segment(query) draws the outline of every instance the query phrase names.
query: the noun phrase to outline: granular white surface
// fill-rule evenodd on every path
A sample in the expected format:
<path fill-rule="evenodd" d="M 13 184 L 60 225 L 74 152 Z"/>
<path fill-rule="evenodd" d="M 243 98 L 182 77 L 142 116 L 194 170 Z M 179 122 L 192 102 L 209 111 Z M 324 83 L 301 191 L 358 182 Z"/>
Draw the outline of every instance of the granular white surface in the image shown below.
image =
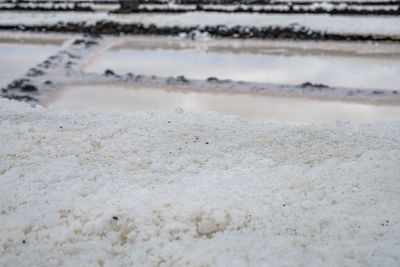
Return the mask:
<path fill-rule="evenodd" d="M 135 14 L 108 14 L 106 12 L 24 12 L 2 11 L 0 18 L 0 25 L 19 24 L 29 25 L 30 24 L 54 24 L 61 21 L 66 23 L 69 22 L 93 24 L 102 20 L 119 22 L 120 23 L 141 23 L 145 25 L 154 24 L 158 26 L 201 26 L 224 25 L 228 27 L 233 27 L 238 25 L 243 26 L 268 27 L 268 26 L 283 27 L 289 27 L 295 25 L 299 28 L 303 26 L 311 30 L 330 33 L 343 34 L 365 34 L 388 35 L 396 37 L 400 36 L 400 16 L 343 16 L 339 15 L 331 16 L 328 14 L 288 14 L 227 13 L 209 12 L 197 12 L 161 14 Z"/>
<path fill-rule="evenodd" d="M 400 122 L 359 125 L 340 123 L 333 126 L 322 125 L 296 126 L 281 124 L 253 125 L 236 117 L 207 112 L 157 111 L 152 112 L 99 114 L 87 112 L 58 112 L 0 99 L 0 266 L 127 266 L 131 265 L 162 266 L 399 266 L 400 257 Z"/>

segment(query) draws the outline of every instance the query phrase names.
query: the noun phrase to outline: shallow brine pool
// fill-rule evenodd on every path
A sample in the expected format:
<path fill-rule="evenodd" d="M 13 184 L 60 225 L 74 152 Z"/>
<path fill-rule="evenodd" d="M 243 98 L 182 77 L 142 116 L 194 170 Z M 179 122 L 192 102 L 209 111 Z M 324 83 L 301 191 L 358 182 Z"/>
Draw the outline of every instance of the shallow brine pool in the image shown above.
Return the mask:
<path fill-rule="evenodd" d="M 2 40 L 0 37 L 0 56 L 1 60 L 0 69 L 0 87 L 4 87 L 14 79 L 19 77 L 25 74 L 30 68 L 35 66 L 40 63 L 53 54 L 57 51 L 58 47 L 57 43 L 52 42 L 48 43 L 44 42 L 19 42 L 16 40 Z M 59 42 L 61 45 L 62 41 Z"/>
<path fill-rule="evenodd" d="M 400 120 L 400 106 L 389 106 L 354 103 L 335 101 L 324 101 L 312 99 L 273 97 L 254 94 L 239 94 L 187 92 L 176 90 L 169 91 L 154 87 L 109 85 L 77 85 L 65 87 L 42 104 L 59 110 L 70 109 L 92 109 L 100 111 L 147 111 L 155 109 L 167 109 L 182 108 L 186 110 L 206 110 L 215 111 L 221 114 L 228 114 L 239 115 L 248 120 L 255 122 L 283 122 L 300 124 L 305 123 L 333 123 L 337 121 L 346 121 L 358 123 L 377 121 L 389 121 Z"/>
<path fill-rule="evenodd" d="M 131 72 L 135 74 L 166 76 L 177 76 L 182 75 L 194 79 L 204 79 L 212 77 L 237 81 L 247 81 L 297 85 L 305 82 L 320 83 L 328 85 L 354 88 L 399 90 L 400 78 L 400 46 L 384 44 L 378 45 L 373 44 L 349 43 L 278 42 L 268 41 L 210 41 L 166 40 L 158 38 L 136 38 L 113 47 L 101 55 L 85 68 L 86 71 L 95 72 L 103 72 L 108 68 L 120 74 Z"/>

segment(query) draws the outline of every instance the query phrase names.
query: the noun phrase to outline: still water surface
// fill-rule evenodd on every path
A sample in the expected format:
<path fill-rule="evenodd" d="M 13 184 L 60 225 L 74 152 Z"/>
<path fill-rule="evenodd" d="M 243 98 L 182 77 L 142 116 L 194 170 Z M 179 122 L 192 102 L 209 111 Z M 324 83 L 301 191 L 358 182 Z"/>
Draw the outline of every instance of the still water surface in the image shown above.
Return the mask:
<path fill-rule="evenodd" d="M 239 115 L 248 120 L 255 122 L 283 122 L 300 124 L 305 123 L 333 123 L 337 121 L 347 121 L 357 123 L 379 121 L 387 121 L 400 120 L 400 106 L 390 106 L 331 101 L 325 101 L 300 98 L 293 98 L 271 97 L 252 94 L 235 94 L 184 92 L 176 90 L 170 91 L 153 87 L 146 87 L 111 85 L 77 85 L 65 87 L 50 100 L 43 104 L 59 110 L 70 109 L 93 109 L 106 112 L 115 110 L 124 111 L 134 111 L 158 109 L 172 109 L 181 107 L 185 110 L 211 110 L 223 114 Z"/>
<path fill-rule="evenodd" d="M 187 41 L 178 41 L 160 42 L 155 38 L 142 40 L 140 38 L 135 41 L 127 42 L 121 45 L 117 45 L 100 56 L 84 69 L 93 72 L 103 72 L 107 69 L 111 69 L 120 74 L 131 72 L 135 74 L 140 74 L 164 76 L 176 76 L 183 75 L 189 78 L 198 79 L 205 79 L 209 77 L 214 77 L 239 81 L 249 81 L 297 85 L 305 82 L 320 83 L 328 85 L 355 88 L 396 90 L 400 89 L 400 46 L 377 45 L 355 43 L 357 44 L 330 43 L 323 45 L 319 43 L 289 42 L 261 42 L 257 43 L 235 42 L 222 41 L 218 43 L 214 41 L 191 43 Z"/>
<path fill-rule="evenodd" d="M 24 43 L 16 43 L 0 42 L 0 57 L 1 61 L 0 68 L 0 87 L 4 87 L 14 79 L 19 77 L 25 74 L 30 68 L 35 66 L 45 60 L 49 56 L 53 54 L 58 50 L 58 46 L 51 44 L 42 44 L 38 43 L 34 44 Z"/>

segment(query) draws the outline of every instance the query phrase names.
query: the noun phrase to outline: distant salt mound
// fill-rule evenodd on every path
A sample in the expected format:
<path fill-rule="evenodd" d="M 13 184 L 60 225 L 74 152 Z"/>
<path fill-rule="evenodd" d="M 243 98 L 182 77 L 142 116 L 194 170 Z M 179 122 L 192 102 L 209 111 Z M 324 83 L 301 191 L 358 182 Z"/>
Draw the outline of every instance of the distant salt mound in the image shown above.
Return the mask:
<path fill-rule="evenodd" d="M 272 124 L 254 125 L 235 117 L 206 112 L 158 111 L 151 112 L 99 114 L 88 112 L 58 112 L 0 99 L 0 266 L 52 266 L 56 265 L 77 266 L 128 266 L 132 265 L 189 266 L 395 266 L 400 264 L 400 122 L 356 126 L 348 124 L 300 126 Z"/>

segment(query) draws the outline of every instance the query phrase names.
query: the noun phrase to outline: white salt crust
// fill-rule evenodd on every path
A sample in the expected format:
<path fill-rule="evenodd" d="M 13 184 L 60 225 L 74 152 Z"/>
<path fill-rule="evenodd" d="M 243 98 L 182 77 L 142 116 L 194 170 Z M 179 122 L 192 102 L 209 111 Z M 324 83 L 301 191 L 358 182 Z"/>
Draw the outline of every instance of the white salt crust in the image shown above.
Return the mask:
<path fill-rule="evenodd" d="M 151 112 L 102 114 L 91 112 L 59 112 L 0 99 L 0 266 L 127 266 L 131 265 L 156 266 L 399 266 L 400 259 L 400 122 L 357 125 L 338 123 L 334 126 L 320 125 L 296 126 L 281 124 L 252 124 L 233 116 L 223 116 L 210 112 L 158 111 Z"/>
<path fill-rule="evenodd" d="M 293 27 L 299 30 L 302 26 L 314 31 L 339 34 L 359 34 L 388 35 L 396 38 L 400 37 L 400 16 L 344 16 L 338 15 L 332 16 L 328 14 L 282 14 L 232 13 L 206 12 L 193 12 L 173 14 L 143 14 L 139 13 L 129 14 L 109 14 L 106 12 L 30 12 L 2 11 L 0 18 L 0 25 L 20 24 L 29 25 L 47 25 L 61 22 L 68 23 L 66 22 L 84 23 L 90 25 L 102 20 L 119 22 L 120 23 L 141 23 L 145 25 L 154 24 L 161 27 L 167 26 L 171 27 L 176 26 L 186 27 L 195 26 L 209 26 L 224 25 L 228 27 L 233 27 L 238 25 L 243 26 L 266 27 L 270 26 L 279 27 Z"/>

